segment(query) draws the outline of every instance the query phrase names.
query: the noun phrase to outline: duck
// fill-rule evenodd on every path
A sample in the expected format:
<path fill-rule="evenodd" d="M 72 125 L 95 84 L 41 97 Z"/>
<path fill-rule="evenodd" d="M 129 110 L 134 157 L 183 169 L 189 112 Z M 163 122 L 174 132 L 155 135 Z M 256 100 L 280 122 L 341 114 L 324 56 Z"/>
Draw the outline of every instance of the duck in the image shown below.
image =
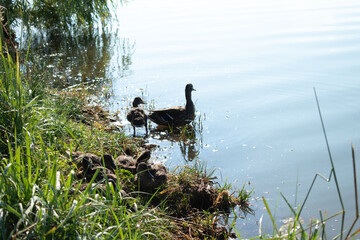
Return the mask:
<path fill-rule="evenodd" d="M 147 115 L 144 110 L 140 107 L 138 106 L 141 104 L 145 104 L 145 102 L 139 97 L 135 97 L 133 101 L 133 105 L 129 112 L 127 114 L 127 119 L 131 124 L 133 127 L 133 131 L 134 131 L 133 135 L 135 138 L 135 127 L 141 127 L 145 126 L 146 132 L 146 136 L 148 135 L 147 120 Z"/>
<path fill-rule="evenodd" d="M 77 172 L 76 174 L 77 178 L 86 180 L 84 182 L 90 182 L 93 178 L 95 174 L 98 169 L 100 170 L 98 174 L 95 179 L 96 182 L 99 182 L 107 178 L 111 182 L 116 185 L 117 179 L 115 172 L 116 166 L 112 157 L 110 154 L 103 154 L 103 156 L 99 156 L 94 154 L 78 152 L 77 151 L 72 154 L 72 159 L 76 162 L 77 168 Z"/>
<path fill-rule="evenodd" d="M 139 190 L 147 192 L 152 193 L 163 184 L 166 184 L 169 178 L 166 168 L 162 163 L 153 163 L 149 164 L 144 162 L 140 162 L 136 169 L 138 171 L 137 172 L 134 180 L 139 189 Z"/>
<path fill-rule="evenodd" d="M 116 167 L 117 165 L 119 169 L 123 169 L 127 170 L 133 174 L 136 174 L 136 169 L 139 164 L 145 162 L 143 163 L 147 163 L 151 156 L 151 154 L 150 150 L 146 150 L 142 152 L 141 152 L 139 156 L 136 158 L 133 157 L 129 155 L 121 155 L 116 158 Z"/>
<path fill-rule="evenodd" d="M 191 96 L 192 91 L 196 91 L 191 83 L 188 83 L 185 88 L 186 106 L 177 106 L 173 107 L 154 110 L 149 114 L 149 119 L 158 125 L 163 126 L 173 126 L 171 127 L 183 126 L 189 123 L 194 120 L 195 116 L 195 107 L 193 102 Z"/>

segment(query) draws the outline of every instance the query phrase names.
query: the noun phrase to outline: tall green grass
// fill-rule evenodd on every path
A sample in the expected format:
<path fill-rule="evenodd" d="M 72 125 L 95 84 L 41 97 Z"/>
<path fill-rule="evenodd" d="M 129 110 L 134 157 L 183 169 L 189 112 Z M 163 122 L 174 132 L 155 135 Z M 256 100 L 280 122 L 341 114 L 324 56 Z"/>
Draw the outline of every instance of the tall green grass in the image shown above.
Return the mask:
<path fill-rule="evenodd" d="M 88 127 L 71 120 L 73 116 L 79 113 L 84 100 L 75 95 L 61 94 L 55 92 L 47 91 L 47 96 L 36 95 L 31 89 L 38 84 L 28 84 L 29 77 L 24 73 L 18 57 L 14 60 L 6 51 L 6 47 L 0 43 L 0 118 L 0 239 L 139 239 L 162 237 L 170 237 L 168 228 L 172 225 L 155 210 L 147 208 L 139 204 L 135 212 L 130 206 L 139 200 L 123 194 L 105 179 L 102 183 L 94 183 L 95 176 L 85 189 L 80 191 L 81 181 L 75 178 L 76 166 L 72 165 L 69 157 L 63 153 L 67 150 L 73 151 L 74 145 L 83 150 L 103 151 L 103 144 L 107 150 L 111 148 L 117 149 L 122 147 L 125 140 L 124 133 L 108 134 L 95 128 Z M 104 186 L 105 192 L 100 192 L 100 185 Z M 88 140 L 82 142 L 83 138 Z"/>
<path fill-rule="evenodd" d="M 161 218 L 152 210 L 140 207 L 134 212 L 128 209 L 128 204 L 137 200 L 123 195 L 120 191 L 115 191 L 111 183 L 105 181 L 105 193 L 99 195 L 93 182 L 96 174 L 84 191 L 80 191 L 73 170 L 65 176 L 59 166 L 60 155 L 52 155 L 43 148 L 43 152 L 33 153 L 30 147 L 30 138 L 26 138 L 26 149 L 16 146 L 8 158 L 3 158 L 0 174 L 0 239 L 30 239 L 34 238 L 47 239 L 82 239 L 86 238 L 93 239 L 134 239 L 143 238 L 147 235 L 160 235 L 165 233 L 163 224 L 167 220 Z"/>
<path fill-rule="evenodd" d="M 2 46 L 2 41 L 0 38 L 0 51 L 1 49 L 0 58 L 0 140 L 1 152 L 6 151 L 7 141 L 9 141 L 12 145 L 17 140 L 20 145 L 22 141 L 24 141 L 27 130 L 32 127 L 33 121 L 31 120 L 32 116 L 32 108 L 36 103 L 36 98 L 32 98 L 26 81 L 22 76 L 20 71 L 19 58 L 18 53 L 14 61 L 12 56 L 5 50 L 6 46 Z"/>

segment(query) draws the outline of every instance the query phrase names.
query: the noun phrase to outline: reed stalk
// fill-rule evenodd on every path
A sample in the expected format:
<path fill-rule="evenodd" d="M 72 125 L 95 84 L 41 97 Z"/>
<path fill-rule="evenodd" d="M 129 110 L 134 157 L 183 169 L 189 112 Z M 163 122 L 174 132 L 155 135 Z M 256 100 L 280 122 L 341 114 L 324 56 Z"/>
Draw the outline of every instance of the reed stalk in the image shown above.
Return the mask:
<path fill-rule="evenodd" d="M 304 200 L 300 208 L 297 213 L 288 201 L 284 195 L 280 192 L 281 196 L 288 206 L 292 213 L 295 217 L 295 223 L 293 224 L 293 228 L 289 228 L 287 234 L 283 236 L 279 235 L 279 231 L 275 223 L 275 220 L 272 215 L 268 205 L 264 197 L 263 200 L 266 208 L 277 234 L 279 238 L 298 239 L 294 234 L 298 231 L 301 236 L 301 239 L 316 239 L 321 236 L 322 239 L 326 239 L 326 234 L 325 227 L 327 221 L 340 215 L 341 215 L 341 226 L 340 231 L 338 236 L 341 240 L 344 239 L 344 233 L 345 215 L 346 211 L 344 206 L 339 184 L 336 174 L 336 171 L 331 153 L 327 136 L 323 119 L 321 112 L 319 101 L 317 95 L 315 87 L 314 92 L 318 111 L 324 136 L 327 149 L 331 166 L 329 177 L 327 178 L 320 174 L 316 173 L 312 182 L 308 190 Z M 300 216 L 309 196 L 314 185 L 318 177 L 319 177 L 327 182 L 330 182 L 333 176 L 337 191 L 339 202 L 342 210 L 328 218 L 325 210 L 325 220 L 321 211 L 320 212 L 320 217 L 321 221 L 319 223 L 315 223 L 310 219 L 310 224 L 307 228 L 297 219 L 300 219 Z M 354 182 L 355 204 L 356 208 L 355 211 L 355 218 L 351 225 L 346 234 L 345 239 L 349 239 L 360 233 L 360 228 L 352 232 L 359 217 L 360 212 L 359 211 L 358 201 L 357 184 L 355 153 L 353 145 L 351 145 L 352 157 L 353 168 Z M 316 228 L 312 231 L 314 224 L 320 224 L 322 231 L 320 231 Z M 299 231 L 296 230 L 296 223 L 299 223 L 300 229 Z M 306 236 L 306 230 L 309 230 L 309 234 Z"/>

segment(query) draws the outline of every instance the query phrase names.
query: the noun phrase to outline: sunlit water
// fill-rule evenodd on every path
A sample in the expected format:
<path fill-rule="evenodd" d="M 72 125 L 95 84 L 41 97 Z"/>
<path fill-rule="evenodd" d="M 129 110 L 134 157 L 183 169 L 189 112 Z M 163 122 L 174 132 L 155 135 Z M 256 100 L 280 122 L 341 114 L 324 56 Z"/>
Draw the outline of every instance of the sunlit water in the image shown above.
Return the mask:
<path fill-rule="evenodd" d="M 260 197 L 266 197 L 279 227 L 290 215 L 290 211 L 278 192 L 283 193 L 292 205 L 296 206 L 302 202 L 316 173 L 329 177 L 331 167 L 316 105 L 313 87 L 317 90 L 326 130 L 347 215 L 347 224 L 355 217 L 355 206 L 351 156 L 351 143 L 355 145 L 356 155 L 360 154 L 360 2 L 353 0 L 257 1 L 233 0 L 217 1 L 201 0 L 195 1 L 135 0 L 118 9 L 119 21 L 117 30 L 120 37 L 134 43 L 132 61 L 127 76 L 120 78 L 113 72 L 114 101 L 122 105 L 125 97 L 131 98 L 143 94 L 147 101 L 154 100 L 156 108 L 184 104 L 184 88 L 186 83 L 191 82 L 197 90 L 193 95 L 198 113 L 203 117 L 202 141 L 194 146 L 200 160 L 206 162 L 208 167 L 219 169 L 216 173 L 221 182 L 227 181 L 240 188 L 245 184 L 247 189 L 254 189 L 252 203 L 256 214 L 238 221 L 237 227 L 243 236 L 253 236 L 258 234 L 260 218 L 263 214 L 263 232 L 272 233 L 272 226 Z M 326 183 L 318 178 L 302 215 L 305 223 L 309 223 L 311 217 L 320 218 L 319 209 L 329 216 L 341 210 L 334 182 Z M 179 143 L 150 138 L 149 142 L 160 144 L 157 157 L 171 166 L 185 164 Z M 328 223 L 328 235 L 338 234 L 340 225 L 339 220 Z M 119 62 L 115 52 L 110 65 L 116 66 Z M 144 135 L 144 130 L 138 130 L 138 135 Z"/>
<path fill-rule="evenodd" d="M 355 207 L 351 145 L 354 144 L 358 168 L 360 156 L 360 3 L 356 0 L 304 0 L 300 1 L 230 0 L 186 0 L 180 1 L 158 0 L 134 0 L 117 9 L 118 19 L 111 27 L 112 37 L 85 38 L 76 43 L 61 45 L 68 50 L 60 50 L 62 57 L 73 64 L 65 70 L 85 82 L 99 79 L 109 79 L 111 84 L 104 84 L 114 94 L 110 99 L 112 110 L 120 110 L 127 135 L 132 135 L 132 129 L 124 117 L 130 101 L 136 96 L 143 96 L 151 107 L 159 108 L 185 104 L 184 86 L 190 82 L 194 85 L 193 99 L 203 127 L 194 144 L 185 146 L 158 133 L 152 134 L 148 140 L 160 146 L 154 153 L 154 158 L 164 162 L 172 169 L 196 157 L 210 169 L 215 168 L 219 183 L 228 182 L 239 188 L 253 189 L 251 203 L 256 215 L 237 220 L 237 226 L 243 238 L 258 235 L 262 215 L 262 233 L 272 233 L 273 228 L 261 197 L 266 198 L 279 227 L 292 213 L 278 192 L 282 193 L 294 207 L 302 203 L 316 173 L 329 177 L 331 166 L 316 104 L 313 87 L 317 91 L 327 135 L 346 212 L 346 227 L 355 217 Z M 341 207 L 334 181 L 327 183 L 318 178 L 302 213 L 305 225 L 313 218 L 320 219 L 319 211 L 330 216 L 340 211 Z M 340 218 L 327 224 L 327 232 L 330 237 L 340 232 Z M 82 58 L 86 61 L 80 75 L 73 70 L 80 65 L 76 60 Z M 59 81 L 72 85 L 71 79 L 59 76 Z M 77 48 L 80 43 L 88 43 L 87 49 Z M 137 129 L 137 136 L 144 136 L 144 129 Z M 190 153 L 184 152 L 185 147 Z"/>

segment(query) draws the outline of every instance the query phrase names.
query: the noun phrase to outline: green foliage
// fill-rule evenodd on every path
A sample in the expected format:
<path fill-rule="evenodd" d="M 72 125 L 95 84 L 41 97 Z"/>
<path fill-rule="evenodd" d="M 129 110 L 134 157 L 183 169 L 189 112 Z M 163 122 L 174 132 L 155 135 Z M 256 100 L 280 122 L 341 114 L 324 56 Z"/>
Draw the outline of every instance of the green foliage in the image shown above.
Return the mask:
<path fill-rule="evenodd" d="M 1 139 L 0 166 L 0 239 L 111 239 L 169 238 L 167 220 L 162 218 L 157 211 L 140 206 L 134 212 L 130 206 L 139 200 L 124 195 L 121 191 L 115 190 L 111 183 L 105 181 L 105 192 L 100 192 L 97 187 L 99 183 L 93 185 L 96 174 L 84 190 L 80 190 L 81 180 L 76 179 L 74 167 L 64 150 L 73 150 L 72 146 L 79 145 L 81 149 L 101 152 L 110 149 L 119 152 L 126 144 L 126 139 L 123 133 L 110 133 L 103 130 L 98 126 L 88 126 L 79 122 L 74 117 L 81 114 L 81 108 L 86 101 L 86 92 L 79 90 L 56 92 L 48 89 L 42 90 L 34 80 L 42 80 L 39 76 L 33 76 L 27 67 L 21 67 L 19 61 L 14 62 L 9 54 L 1 54 L 0 115 L 1 126 L 0 131 Z M 124 183 L 134 176 L 126 177 L 121 169 L 117 174 Z M 80 139 L 87 139 L 82 144 Z"/>
<path fill-rule="evenodd" d="M 27 27 L 33 26 L 47 30 L 55 31 L 59 33 L 62 31 L 77 30 L 73 27 L 91 27 L 96 21 L 100 20 L 103 22 L 110 17 L 110 11 L 108 3 L 113 4 L 112 1 L 102 0 L 83 0 L 79 1 L 65 0 L 36 0 L 32 1 L 28 0 L 5 0 L 2 4 L 7 10 L 7 19 L 10 25 L 13 25 L 17 19 L 21 19 Z"/>
<path fill-rule="evenodd" d="M 14 144 L 15 139 L 22 141 L 24 140 L 27 128 L 31 127 L 34 122 L 32 120 L 32 110 L 36 103 L 36 98 L 31 96 L 31 88 L 30 90 L 27 84 L 20 72 L 20 68 L 18 58 L 14 62 L 12 57 L 7 53 L 0 52 L 0 149 L 5 149 L 7 140 Z M 0 49 L 2 49 L 1 38 L 0 40 Z"/>
<path fill-rule="evenodd" d="M 14 153 L 10 155 L 8 159 L 3 158 L 0 170 L 0 238 L 5 239 L 11 238 L 16 239 L 32 238 L 41 239 L 77 239 L 81 238 L 98 239 L 137 239 L 146 236 L 164 236 L 165 220 L 152 210 L 141 208 L 136 211 L 130 211 L 128 204 L 131 199 L 114 190 L 110 184 L 106 182 L 107 187 L 105 193 L 100 195 L 92 184 L 95 176 L 83 193 L 76 186 L 77 182 L 73 171 L 66 175 L 62 173 L 61 164 L 61 156 L 46 151 L 44 145 L 42 151 L 32 151 L 30 145 L 30 139 L 27 137 L 25 150 L 17 146 Z"/>

